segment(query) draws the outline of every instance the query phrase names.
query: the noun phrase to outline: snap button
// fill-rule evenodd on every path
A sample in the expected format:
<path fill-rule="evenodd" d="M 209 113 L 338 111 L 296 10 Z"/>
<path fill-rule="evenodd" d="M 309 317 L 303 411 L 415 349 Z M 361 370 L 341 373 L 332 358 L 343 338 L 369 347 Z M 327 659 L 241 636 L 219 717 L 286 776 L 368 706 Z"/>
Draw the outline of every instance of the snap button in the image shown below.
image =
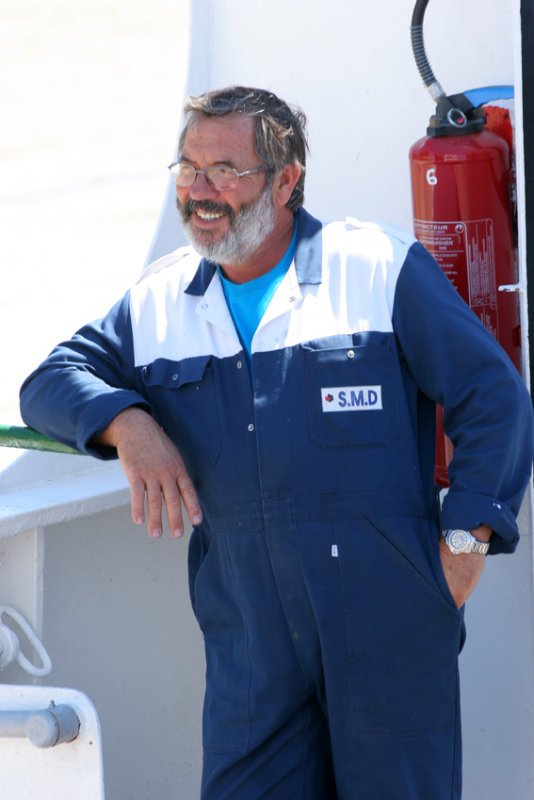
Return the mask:
<path fill-rule="evenodd" d="M 236 365 L 238 369 L 241 369 L 242 367 L 242 362 L 240 361 L 238 361 Z"/>
<path fill-rule="evenodd" d="M 248 430 L 249 432 L 253 432 L 254 430 L 254 426 L 252 423 L 248 425 Z"/>
<path fill-rule="evenodd" d="M 355 354 L 353 350 L 349 350 L 347 353 L 348 358 L 349 358 L 353 359 Z"/>
<path fill-rule="evenodd" d="M 176 373 L 172 375 L 172 380 L 174 381 L 178 380 L 179 376 L 177 373 Z"/>

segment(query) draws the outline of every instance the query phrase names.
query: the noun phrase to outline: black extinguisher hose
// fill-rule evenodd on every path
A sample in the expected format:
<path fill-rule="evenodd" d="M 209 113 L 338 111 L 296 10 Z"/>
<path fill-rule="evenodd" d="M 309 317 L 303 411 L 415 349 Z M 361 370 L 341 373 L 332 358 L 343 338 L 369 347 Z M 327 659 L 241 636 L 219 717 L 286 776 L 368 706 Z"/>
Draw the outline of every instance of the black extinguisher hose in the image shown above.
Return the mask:
<path fill-rule="evenodd" d="M 412 16 L 411 27 L 411 34 L 412 48 L 416 64 L 422 79 L 425 85 L 428 89 L 435 100 L 437 102 L 440 97 L 445 96 L 445 92 L 437 80 L 427 58 L 424 44 L 423 29 L 423 22 L 424 16 L 429 0 L 417 0 Z"/>

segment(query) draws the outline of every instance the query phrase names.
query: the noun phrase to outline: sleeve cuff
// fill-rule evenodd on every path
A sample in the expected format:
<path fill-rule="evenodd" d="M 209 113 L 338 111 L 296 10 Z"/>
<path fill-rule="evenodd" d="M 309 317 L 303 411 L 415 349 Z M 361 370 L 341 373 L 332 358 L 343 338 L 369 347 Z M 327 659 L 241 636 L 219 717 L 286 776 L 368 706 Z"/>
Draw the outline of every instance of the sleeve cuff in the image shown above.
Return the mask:
<path fill-rule="evenodd" d="M 449 491 L 445 496 L 442 503 L 440 520 L 441 530 L 456 528 L 471 530 L 476 528 L 483 524 L 488 525 L 494 532 L 490 541 L 489 554 L 508 553 L 514 552 L 519 540 L 519 532 L 515 517 L 507 505 L 500 500 L 482 495 L 470 494 L 460 494 Z"/>
<path fill-rule="evenodd" d="M 103 460 L 109 460 L 118 457 L 115 448 L 95 445 L 92 441 L 97 435 L 103 431 L 118 414 L 127 408 L 134 406 L 140 406 L 144 408 L 150 413 L 150 406 L 142 396 L 135 391 L 125 390 L 115 390 L 98 396 L 88 404 L 80 416 L 77 433 L 77 448 L 84 453 Z"/>

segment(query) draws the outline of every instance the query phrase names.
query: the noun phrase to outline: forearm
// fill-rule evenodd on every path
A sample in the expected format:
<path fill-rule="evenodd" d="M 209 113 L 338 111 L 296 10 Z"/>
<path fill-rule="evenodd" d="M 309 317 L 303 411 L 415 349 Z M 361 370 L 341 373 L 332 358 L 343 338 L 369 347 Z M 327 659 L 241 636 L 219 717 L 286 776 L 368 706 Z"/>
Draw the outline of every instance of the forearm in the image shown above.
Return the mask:
<path fill-rule="evenodd" d="M 445 542 L 441 538 L 440 543 L 440 553 L 443 571 L 453 599 L 458 607 L 462 607 L 476 587 L 483 573 L 486 556 L 476 553 L 465 553 L 453 554 Z M 477 540 L 486 542 L 490 539 L 492 532 L 491 528 L 485 524 L 476 529 L 472 529 L 471 533 Z"/>
<path fill-rule="evenodd" d="M 112 420 L 100 433 L 95 436 L 93 440 L 94 444 L 102 446 L 112 447 L 118 450 L 121 439 L 139 425 L 149 425 L 153 424 L 156 428 L 160 428 L 156 422 L 147 411 L 139 406 L 131 406 L 118 413 Z"/>

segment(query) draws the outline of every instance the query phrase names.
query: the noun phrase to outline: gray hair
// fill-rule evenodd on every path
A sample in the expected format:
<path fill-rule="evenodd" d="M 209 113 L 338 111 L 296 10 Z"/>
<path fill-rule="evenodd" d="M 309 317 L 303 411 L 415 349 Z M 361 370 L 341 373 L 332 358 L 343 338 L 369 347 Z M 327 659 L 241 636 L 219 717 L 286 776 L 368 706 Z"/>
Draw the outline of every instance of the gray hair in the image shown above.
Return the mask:
<path fill-rule="evenodd" d="M 273 174 L 287 164 L 296 164 L 302 172 L 287 204 L 288 208 L 295 213 L 304 202 L 304 183 L 306 164 L 306 152 L 308 148 L 306 130 L 306 116 L 297 106 L 290 106 L 271 92 L 249 87 L 236 86 L 209 92 L 188 98 L 184 108 L 184 114 L 186 123 L 179 142 L 179 151 L 182 150 L 187 132 L 192 122 L 202 117 L 223 116 L 238 113 L 250 115 L 254 119 L 255 135 L 255 151 L 267 173 Z"/>

